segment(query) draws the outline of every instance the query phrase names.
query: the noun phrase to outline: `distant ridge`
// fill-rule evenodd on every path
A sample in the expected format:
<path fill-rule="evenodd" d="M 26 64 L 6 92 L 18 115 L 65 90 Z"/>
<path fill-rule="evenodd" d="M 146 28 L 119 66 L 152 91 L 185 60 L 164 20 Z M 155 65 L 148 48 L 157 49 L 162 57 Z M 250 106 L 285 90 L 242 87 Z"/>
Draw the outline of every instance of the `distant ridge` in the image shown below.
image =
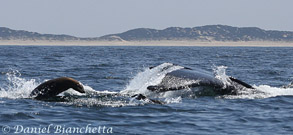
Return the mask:
<path fill-rule="evenodd" d="M 208 25 L 204 26 L 190 28 L 172 27 L 167 28 L 162 30 L 143 28 L 133 29 L 122 33 L 106 35 L 101 37 L 89 38 L 83 38 L 66 35 L 40 34 L 40 33 L 24 31 L 25 30 L 14 30 L 4 27 L 0 27 L 0 40 L 38 40 L 71 41 L 125 41 L 144 41 L 177 40 L 182 41 L 186 40 L 207 41 L 231 41 L 235 42 L 242 41 L 276 41 L 293 42 L 293 32 L 287 31 L 283 31 L 265 30 L 255 27 L 235 27 L 223 25 Z"/>
<path fill-rule="evenodd" d="M 118 37 L 123 40 L 129 41 L 138 40 L 189 40 L 212 41 L 293 41 L 293 32 L 283 31 L 279 31 L 265 30 L 255 27 L 244 27 L 242 28 L 223 25 L 208 25 L 206 26 L 197 27 L 191 28 L 171 27 L 161 30 L 152 29 L 144 28 L 140 28 L 131 30 L 121 33 L 117 34 L 113 34 L 100 37 L 100 39 L 110 39 L 110 37 Z"/>
<path fill-rule="evenodd" d="M 67 35 L 60 35 L 46 34 L 42 34 L 35 32 L 30 32 L 22 30 L 13 30 L 8 28 L 2 27 L 0 27 L 0 40 L 56 40 L 60 41 L 71 40 L 79 40 L 79 38 L 73 36 Z"/>

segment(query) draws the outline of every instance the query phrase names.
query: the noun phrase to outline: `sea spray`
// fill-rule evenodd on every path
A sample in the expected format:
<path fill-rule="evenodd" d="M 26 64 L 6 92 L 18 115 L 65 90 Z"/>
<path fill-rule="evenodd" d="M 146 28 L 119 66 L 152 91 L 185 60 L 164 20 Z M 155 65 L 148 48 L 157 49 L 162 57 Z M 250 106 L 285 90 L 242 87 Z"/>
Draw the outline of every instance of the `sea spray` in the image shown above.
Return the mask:
<path fill-rule="evenodd" d="M 215 79 L 216 78 L 223 82 L 224 84 L 224 88 L 223 88 L 224 90 L 227 86 L 231 85 L 230 81 L 229 76 L 226 75 L 226 69 L 229 67 L 223 66 L 213 66 L 213 70 L 215 75 Z"/>
<path fill-rule="evenodd" d="M 129 83 L 124 90 L 121 91 L 121 93 L 126 94 L 132 94 L 130 95 L 139 94 L 144 94 L 146 95 L 151 94 L 150 91 L 147 90 L 147 87 L 151 85 L 156 85 L 160 83 L 167 73 L 183 68 L 184 67 L 179 66 L 175 66 L 171 63 L 164 63 L 152 69 L 147 68 L 142 72 L 138 73 Z"/>
<path fill-rule="evenodd" d="M 6 83 L 2 84 L 2 86 L 0 86 L 0 97 L 10 98 L 14 99 L 21 98 L 28 98 L 30 94 L 30 92 L 40 83 L 37 83 L 35 79 L 26 79 L 21 77 L 21 73 L 17 70 L 13 70 L 7 73 L 6 74 Z"/>

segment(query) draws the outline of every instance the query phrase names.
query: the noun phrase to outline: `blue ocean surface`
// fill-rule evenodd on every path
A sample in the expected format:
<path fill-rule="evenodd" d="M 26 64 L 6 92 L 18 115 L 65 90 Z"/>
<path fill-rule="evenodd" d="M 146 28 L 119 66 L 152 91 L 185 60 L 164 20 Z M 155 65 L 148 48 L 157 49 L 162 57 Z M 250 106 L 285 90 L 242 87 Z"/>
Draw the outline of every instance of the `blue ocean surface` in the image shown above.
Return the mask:
<path fill-rule="evenodd" d="M 0 46 L 0 128 L 0 134 L 135 134 L 216 134 L 293 134 L 293 88 L 281 88 L 293 81 L 293 48 L 279 47 L 205 47 L 127 47 L 113 46 L 109 47 L 95 46 Z M 232 76 L 252 85 L 263 93 L 248 93 L 240 95 L 208 96 L 198 96 L 190 94 L 186 94 L 186 90 L 171 92 L 161 93 L 155 98 L 164 101 L 163 105 L 138 101 L 128 96 L 120 96 L 120 94 L 130 95 L 138 92 L 146 94 L 150 92 L 145 88 L 150 84 L 155 84 L 159 82 L 161 76 L 155 72 L 151 72 L 148 67 L 159 65 L 163 66 L 172 63 L 195 69 L 202 69 L 214 73 L 220 72 L 224 75 Z M 72 90 L 68 90 L 59 96 L 72 97 L 71 101 L 38 101 L 29 97 L 30 92 L 41 83 L 62 76 L 71 77 L 81 82 L 86 90 L 86 94 L 81 94 Z"/>

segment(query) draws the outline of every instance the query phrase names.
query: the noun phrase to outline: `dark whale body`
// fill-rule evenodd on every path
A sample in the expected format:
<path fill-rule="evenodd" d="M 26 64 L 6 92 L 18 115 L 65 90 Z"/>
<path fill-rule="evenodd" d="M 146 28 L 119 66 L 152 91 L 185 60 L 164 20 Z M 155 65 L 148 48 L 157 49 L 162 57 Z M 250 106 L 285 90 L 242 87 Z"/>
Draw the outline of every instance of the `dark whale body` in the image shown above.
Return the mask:
<path fill-rule="evenodd" d="M 81 93 L 85 93 L 83 86 L 76 80 L 73 79 L 68 77 L 60 77 L 62 78 L 58 78 L 47 81 L 41 84 L 37 87 L 31 92 L 30 97 L 31 97 L 38 100 L 46 100 L 56 96 L 62 92 L 67 90 L 71 88 Z"/>
<path fill-rule="evenodd" d="M 246 83 L 232 77 L 229 77 L 227 81 L 228 81 L 230 85 L 225 84 L 220 80 L 215 77 L 212 73 L 199 69 L 182 68 L 171 72 L 167 73 L 160 83 L 160 84 L 153 86 L 148 86 L 147 89 L 152 91 L 161 92 L 180 90 L 188 88 L 203 87 L 207 89 L 212 89 L 215 94 L 220 95 L 230 94 L 234 95 L 237 94 L 237 90 L 240 89 L 245 88 L 254 89 L 252 86 Z"/>

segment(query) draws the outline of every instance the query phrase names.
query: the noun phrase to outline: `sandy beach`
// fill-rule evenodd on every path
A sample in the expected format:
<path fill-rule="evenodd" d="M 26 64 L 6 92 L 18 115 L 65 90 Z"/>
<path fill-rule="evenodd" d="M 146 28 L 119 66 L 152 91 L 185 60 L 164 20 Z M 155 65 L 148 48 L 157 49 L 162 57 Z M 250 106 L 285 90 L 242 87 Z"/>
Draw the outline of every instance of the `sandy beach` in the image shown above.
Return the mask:
<path fill-rule="evenodd" d="M 247 47 L 293 47 L 293 42 L 282 42 L 260 41 L 247 41 L 233 42 L 211 41 L 179 41 L 175 40 L 153 41 L 64 41 L 44 40 L 0 40 L 0 45 L 10 45 L 31 46 L 212 46 L 229 46 L 242 47 L 240 46 Z"/>

